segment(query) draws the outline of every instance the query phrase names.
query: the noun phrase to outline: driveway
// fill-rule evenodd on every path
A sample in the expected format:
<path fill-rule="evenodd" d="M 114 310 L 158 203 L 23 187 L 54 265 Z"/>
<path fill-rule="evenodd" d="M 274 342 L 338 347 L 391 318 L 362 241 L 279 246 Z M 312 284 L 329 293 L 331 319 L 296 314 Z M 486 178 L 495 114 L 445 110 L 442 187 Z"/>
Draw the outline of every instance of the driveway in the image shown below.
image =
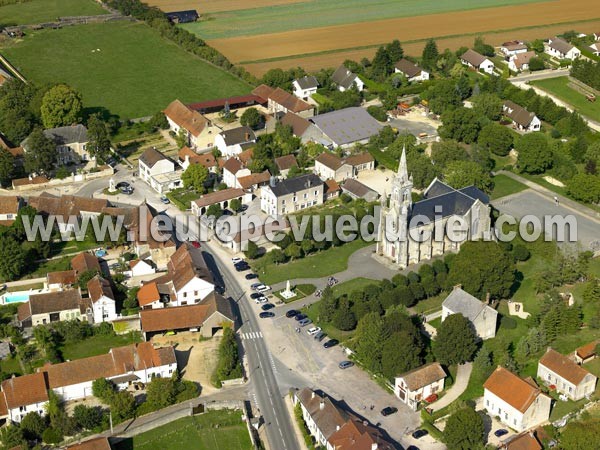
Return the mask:
<path fill-rule="evenodd" d="M 457 374 L 455 382 L 440 400 L 431 404 L 430 407 L 434 412 L 447 406 L 454 401 L 466 390 L 472 370 L 472 363 L 470 362 L 458 366 Z"/>

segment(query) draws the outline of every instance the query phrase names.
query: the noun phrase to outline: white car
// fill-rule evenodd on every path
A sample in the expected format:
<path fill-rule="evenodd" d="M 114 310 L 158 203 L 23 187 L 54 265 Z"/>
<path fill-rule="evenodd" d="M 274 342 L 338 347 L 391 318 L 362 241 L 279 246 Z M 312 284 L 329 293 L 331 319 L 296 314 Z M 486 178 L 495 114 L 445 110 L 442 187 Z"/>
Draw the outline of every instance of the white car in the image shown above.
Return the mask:
<path fill-rule="evenodd" d="M 261 293 L 266 292 L 272 289 L 270 288 L 272 287 L 262 284 L 256 288 L 256 292 L 257 291 Z"/>
<path fill-rule="evenodd" d="M 234 265 L 239 263 L 243 261 L 243 259 L 239 257 L 233 257 L 235 258 L 231 258 L 233 259 L 231 260 Z"/>
<path fill-rule="evenodd" d="M 254 300 L 256 304 L 260 304 L 268 302 L 268 299 L 266 297 L 262 296 L 263 297 L 259 297 Z"/>
<path fill-rule="evenodd" d="M 312 327 L 307 330 L 307 333 L 312 336 L 320 332 L 321 330 L 321 328 L 319 327 Z"/>

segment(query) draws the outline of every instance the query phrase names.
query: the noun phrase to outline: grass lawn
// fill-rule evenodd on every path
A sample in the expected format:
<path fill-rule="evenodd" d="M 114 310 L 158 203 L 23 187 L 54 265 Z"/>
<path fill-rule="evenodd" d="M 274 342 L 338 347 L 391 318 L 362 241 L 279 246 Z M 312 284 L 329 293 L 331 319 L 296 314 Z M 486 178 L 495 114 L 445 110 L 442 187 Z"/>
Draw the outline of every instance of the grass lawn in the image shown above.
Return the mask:
<path fill-rule="evenodd" d="M 553 404 L 550 416 L 550 422 L 555 421 L 560 419 L 566 415 L 574 411 L 581 409 L 589 401 L 585 398 L 576 402 L 572 400 L 564 401 L 557 400 L 558 395 L 553 392 L 552 396 L 555 400 Z"/>
<path fill-rule="evenodd" d="M 22 371 L 21 367 L 19 363 L 19 359 L 15 356 L 16 357 L 9 357 L 0 361 L 0 369 L 3 373 L 21 375 Z"/>
<path fill-rule="evenodd" d="M 142 23 L 113 22 L 111 23 L 79 25 L 56 30 L 46 30 L 30 32 L 22 39 L 1 50 L 2 54 L 20 70 L 25 77 L 39 84 L 64 82 L 78 89 L 82 94 L 84 105 L 92 111 L 103 107 L 123 118 L 133 118 L 149 116 L 163 109 L 176 98 L 186 103 L 245 94 L 250 91 L 250 86 L 227 72 L 215 67 L 188 53 L 160 36 L 157 31 Z"/>
<path fill-rule="evenodd" d="M 432 320 L 427 323 L 436 329 L 439 328 L 442 322 L 441 317 L 439 317 L 437 318 Z"/>
<path fill-rule="evenodd" d="M 32 290 L 43 289 L 44 285 L 44 283 L 32 283 L 32 284 L 7 287 L 6 292 L 12 292 L 25 291 Z"/>
<path fill-rule="evenodd" d="M 64 345 L 61 350 L 65 360 L 74 360 L 107 353 L 110 348 L 128 345 L 137 342 L 141 342 L 141 336 L 137 332 L 124 335 L 99 335 L 93 336 L 76 343 Z"/>
<path fill-rule="evenodd" d="M 491 194 L 491 198 L 492 200 L 516 193 L 527 189 L 527 186 L 505 175 L 500 174 L 493 178 L 494 188 Z"/>
<path fill-rule="evenodd" d="M 45 262 L 39 263 L 35 269 L 22 278 L 37 278 L 46 276 L 47 272 L 64 271 L 70 269 L 70 262 L 73 256 L 65 256 L 60 258 L 50 260 Z"/>
<path fill-rule="evenodd" d="M 356 251 L 373 243 L 360 240 L 356 240 L 345 244 L 339 247 L 333 247 L 315 254 L 283 264 L 275 265 L 263 257 L 257 261 L 252 263 L 253 271 L 259 275 L 261 282 L 268 284 L 273 284 L 291 279 L 306 278 L 318 278 L 335 274 L 347 269 L 348 265 L 348 258 Z"/>
<path fill-rule="evenodd" d="M 447 291 L 440 294 L 420 301 L 411 309 L 414 309 L 416 313 L 420 313 L 427 314 L 440 310 L 443 302 L 448 295 Z"/>
<path fill-rule="evenodd" d="M 316 286 L 312 284 L 302 284 L 295 286 L 291 286 L 291 290 L 297 295 L 289 299 L 284 298 L 281 294 L 285 289 L 274 293 L 274 295 L 285 303 L 290 303 L 304 298 L 313 294 L 316 290 Z"/>
<path fill-rule="evenodd" d="M 197 416 L 183 418 L 125 440 L 114 446 L 118 450 L 158 450 L 169 449 L 204 450 L 252 450 L 252 444 L 246 426 L 241 419 L 242 412 L 238 410 L 221 410 L 207 412 Z"/>
<path fill-rule="evenodd" d="M 531 84 L 544 90 L 555 96 L 561 100 L 571 105 L 581 114 L 595 120 L 600 121 L 600 104 L 598 101 L 594 102 L 589 102 L 584 95 L 579 92 L 572 89 L 568 86 L 568 77 L 559 77 L 557 78 L 533 81 Z"/>
<path fill-rule="evenodd" d="M 193 189 L 189 190 L 184 188 L 178 188 L 180 189 L 175 189 L 167 193 L 167 198 L 176 206 L 181 210 L 185 211 L 191 208 L 191 202 L 198 199 L 201 194 L 199 194 Z"/>
<path fill-rule="evenodd" d="M 366 286 L 373 284 L 379 284 L 379 281 L 361 277 L 359 277 L 336 285 L 331 289 L 335 297 L 340 297 L 344 295 L 348 295 L 355 291 L 363 291 Z"/>
<path fill-rule="evenodd" d="M 35 24 L 57 20 L 58 17 L 73 16 L 82 16 L 108 14 L 108 11 L 103 8 L 96 2 L 92 0 L 31 0 L 26 2 L 20 2 L 15 4 L 0 6 L 0 27 L 7 26 L 29 24 Z"/>

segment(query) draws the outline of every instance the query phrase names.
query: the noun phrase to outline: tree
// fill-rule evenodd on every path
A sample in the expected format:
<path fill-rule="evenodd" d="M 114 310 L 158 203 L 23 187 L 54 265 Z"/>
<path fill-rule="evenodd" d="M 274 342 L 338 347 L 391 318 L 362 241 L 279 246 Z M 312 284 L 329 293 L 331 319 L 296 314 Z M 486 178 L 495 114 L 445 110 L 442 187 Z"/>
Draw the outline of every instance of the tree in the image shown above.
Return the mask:
<path fill-rule="evenodd" d="M 16 425 L 8 425 L 0 428 L 0 438 L 3 444 L 2 449 L 7 450 L 20 446 L 23 448 L 28 448 L 28 446 L 25 437 L 24 437 L 22 428 Z"/>
<path fill-rule="evenodd" d="M 47 174 L 51 171 L 56 161 L 56 146 L 52 139 L 46 137 L 41 129 L 37 128 L 28 137 L 25 145 L 27 149 L 24 162 L 26 171 L 30 173 Z"/>
<path fill-rule="evenodd" d="M 268 252 L 268 257 L 270 261 L 277 265 L 278 264 L 284 263 L 286 261 L 286 257 L 282 250 L 275 248 Z"/>
<path fill-rule="evenodd" d="M 457 161 L 468 160 L 469 156 L 464 147 L 454 140 L 444 140 L 433 143 L 431 149 L 431 159 L 437 167 L 445 167 L 449 162 Z"/>
<path fill-rule="evenodd" d="M 264 117 L 260 114 L 256 108 L 251 107 L 244 111 L 240 119 L 240 123 L 242 126 L 246 126 L 251 128 L 255 130 L 261 128 L 264 124 Z"/>
<path fill-rule="evenodd" d="M 438 361 L 445 365 L 462 364 L 467 361 L 471 361 L 477 349 L 477 335 L 471 322 L 461 314 L 453 314 L 446 317 L 438 328 L 436 337 L 434 343 L 434 353 Z"/>
<path fill-rule="evenodd" d="M 567 425 L 561 432 L 559 441 L 560 443 L 560 448 L 566 450 L 587 450 L 596 447 L 598 442 L 600 442 L 600 418 L 591 418 L 586 420 L 575 420 L 569 421 Z"/>
<path fill-rule="evenodd" d="M 127 391 L 119 391 L 114 394 L 111 401 L 110 405 L 110 409 L 113 416 L 113 420 L 118 422 L 124 420 L 134 417 L 136 409 L 136 403 L 135 399 L 131 393 Z"/>
<path fill-rule="evenodd" d="M 247 249 L 245 253 L 246 257 L 250 259 L 257 259 L 260 254 L 260 250 L 259 246 L 253 241 L 251 240 L 249 241 L 248 242 Z"/>
<path fill-rule="evenodd" d="M 207 210 L 206 215 L 206 216 L 211 217 L 215 217 L 216 219 L 220 218 L 223 214 L 223 210 L 219 204 L 211 204 Z"/>
<path fill-rule="evenodd" d="M 577 174 L 567 184 L 567 191 L 570 196 L 579 201 L 590 203 L 596 203 L 600 202 L 600 177 L 596 175 L 584 174 Z"/>
<path fill-rule="evenodd" d="M 168 378 L 154 378 L 147 386 L 147 396 L 146 401 L 150 404 L 151 409 L 156 410 L 164 408 L 173 404 L 176 402 L 176 398 L 177 392 L 175 380 Z"/>
<path fill-rule="evenodd" d="M 444 441 L 448 446 L 448 448 L 460 450 L 471 450 L 479 448 L 483 448 L 485 441 L 485 429 L 482 417 L 472 407 L 465 407 L 452 414 L 448 419 L 443 433 L 444 437 Z"/>
<path fill-rule="evenodd" d="M 209 175 L 209 171 L 204 165 L 200 164 L 192 164 L 184 171 L 181 177 L 183 182 L 184 187 L 188 189 L 191 188 L 198 192 L 204 192 L 204 185 Z"/>
<path fill-rule="evenodd" d="M 105 403 L 109 404 L 115 392 L 115 388 L 114 384 L 110 381 L 104 378 L 100 378 L 93 381 L 92 386 L 92 392 L 95 397 L 99 399 Z"/>
<path fill-rule="evenodd" d="M 58 444 L 63 440 L 64 436 L 62 432 L 59 430 L 51 427 L 46 429 L 45 429 L 42 435 L 42 439 L 44 443 L 48 444 L 52 444 L 54 445 Z"/>
<path fill-rule="evenodd" d="M 479 134 L 478 141 L 479 145 L 499 156 L 507 156 L 512 148 L 514 139 L 513 134 L 510 129 L 497 123 L 493 122 L 486 125 L 482 128 Z"/>
<path fill-rule="evenodd" d="M 506 298 L 510 295 L 510 291 L 515 279 L 515 264 L 511 255 L 504 251 L 497 242 L 469 241 L 462 245 L 460 251 L 452 260 L 449 271 L 448 284 L 452 286 L 461 284 L 464 290 L 482 300 L 489 293 L 492 298 Z"/>
<path fill-rule="evenodd" d="M 26 256 L 22 246 L 11 237 L 5 234 L 5 235 L 0 236 L 0 277 L 8 281 L 16 279 L 23 273 L 26 265 Z"/>
<path fill-rule="evenodd" d="M 84 272 L 78 277 L 77 283 L 80 288 L 81 289 L 85 291 L 87 290 L 87 283 L 97 275 L 98 275 L 98 271 L 96 269 L 92 269 Z"/>
<path fill-rule="evenodd" d="M 333 315 L 332 322 L 333 325 L 340 330 L 345 331 L 349 331 L 355 328 L 357 323 L 356 318 L 352 310 L 351 311 L 350 303 L 347 298 L 343 297 L 338 301 L 338 306 Z"/>
<path fill-rule="evenodd" d="M 6 149 L 0 148 L 0 186 L 5 187 L 9 185 L 12 180 L 15 169 L 14 166 L 14 158 Z"/>
<path fill-rule="evenodd" d="M 39 440 L 47 426 L 46 421 L 39 413 L 34 411 L 29 413 L 22 419 L 20 424 L 23 435 L 26 439 L 31 440 Z"/>
<path fill-rule="evenodd" d="M 449 163 L 443 172 L 445 182 L 451 186 L 457 189 L 473 185 L 489 194 L 493 188 L 493 182 L 489 173 L 476 163 L 472 161 L 454 161 Z"/>
<path fill-rule="evenodd" d="M 482 93 L 473 98 L 473 110 L 480 116 L 486 117 L 490 120 L 495 121 L 499 120 L 501 115 L 503 103 L 501 99 L 497 95 L 489 93 Z"/>
<path fill-rule="evenodd" d="M 471 96 L 471 84 L 469 78 L 466 74 L 462 74 L 457 80 L 455 85 L 455 89 L 462 100 L 465 100 Z"/>
<path fill-rule="evenodd" d="M 222 380 L 238 378 L 242 376 L 242 371 L 237 344 L 234 331 L 230 327 L 226 327 L 223 332 L 223 336 L 219 345 L 218 354 L 219 358 L 212 377 L 212 381 L 215 386 L 220 387 Z"/>
<path fill-rule="evenodd" d="M 473 49 L 477 52 L 485 56 L 491 57 L 495 56 L 495 52 L 494 47 L 490 45 L 485 43 L 483 37 L 481 36 L 477 36 L 474 41 Z"/>
<path fill-rule="evenodd" d="M 92 114 L 89 119 L 87 124 L 88 136 L 87 150 L 91 157 L 95 157 L 97 161 L 102 164 L 108 160 L 110 155 L 110 143 L 108 127 L 98 114 Z"/>
<path fill-rule="evenodd" d="M 41 117 L 45 129 L 71 125 L 77 123 L 81 120 L 81 115 L 83 106 L 80 94 L 72 88 L 64 84 L 59 84 L 49 89 L 43 96 L 41 107 Z"/>
<path fill-rule="evenodd" d="M 420 343 L 413 333 L 408 330 L 401 330 L 393 333 L 387 341 L 383 344 L 382 351 L 382 373 L 387 379 L 391 380 L 396 376 L 418 367 L 422 364 L 422 359 L 420 355 L 422 351 Z"/>
<path fill-rule="evenodd" d="M 236 212 L 236 213 L 240 211 L 242 207 L 242 203 L 241 202 L 238 198 L 235 198 L 230 201 L 229 206 L 232 211 Z"/>
<path fill-rule="evenodd" d="M 133 309 L 138 307 L 139 305 L 138 306 L 137 294 L 140 288 L 139 286 L 135 286 L 137 287 L 133 287 L 127 291 L 127 297 L 124 301 L 123 303 L 123 307 L 127 309 Z"/>
<path fill-rule="evenodd" d="M 532 173 L 539 173 L 543 172 L 551 166 L 552 162 L 552 153 L 546 136 L 542 133 L 531 133 L 520 136 L 516 141 L 515 149 L 518 153 L 518 158 L 517 160 L 519 169 L 523 172 Z"/>
<path fill-rule="evenodd" d="M 422 55 L 422 63 L 423 67 L 427 70 L 433 70 L 436 66 L 436 62 L 438 58 L 439 54 L 436 42 L 432 39 L 429 39 L 426 44 L 423 50 Z"/>
<path fill-rule="evenodd" d="M 441 114 L 447 110 L 455 108 L 461 105 L 461 98 L 457 91 L 453 80 L 440 80 L 423 93 L 424 98 L 428 100 L 430 109 L 437 114 Z"/>
<path fill-rule="evenodd" d="M 39 114 L 39 107 L 35 108 L 34 103 L 37 93 L 37 88 L 31 83 L 25 83 L 16 78 L 11 78 L 3 84 L 0 90 L 0 128 L 7 139 L 13 143 L 19 143 L 28 136 L 38 121 L 36 115 Z"/>
<path fill-rule="evenodd" d="M 382 355 L 383 345 L 389 336 L 383 326 L 383 320 L 377 312 L 372 312 L 367 314 L 360 319 L 355 333 L 356 339 L 355 350 L 360 360 L 364 363 L 366 367 L 375 372 L 379 373 L 382 369 Z"/>
<path fill-rule="evenodd" d="M 292 260 L 302 257 L 302 252 L 301 248 L 298 244 L 294 243 L 292 243 L 284 250 L 284 254 L 289 258 Z"/>
<path fill-rule="evenodd" d="M 544 62 L 542 58 L 538 57 L 532 57 L 529 62 L 529 70 L 531 71 L 535 71 L 544 70 L 546 67 Z"/>
<path fill-rule="evenodd" d="M 475 142 L 481 129 L 481 117 L 471 109 L 465 108 L 457 108 L 446 111 L 442 115 L 442 120 L 443 124 L 438 133 L 444 138 L 454 139 L 460 142 L 464 142 L 468 144 Z"/>
<path fill-rule="evenodd" d="M 396 39 L 389 43 L 386 47 L 387 52 L 392 63 L 394 64 L 404 57 L 404 51 L 399 40 Z"/>
<path fill-rule="evenodd" d="M 103 418 L 102 410 L 98 407 L 90 407 L 85 405 L 81 405 L 76 405 L 73 411 L 73 418 L 77 425 L 82 429 L 91 430 L 97 427 L 102 424 Z"/>
<path fill-rule="evenodd" d="M 372 61 L 371 70 L 371 75 L 375 80 L 381 81 L 385 79 L 392 71 L 393 64 L 387 51 L 384 46 L 380 46 L 377 51 Z"/>
<path fill-rule="evenodd" d="M 492 353 L 487 346 L 483 345 L 476 354 L 473 363 L 474 370 L 479 374 L 481 378 L 485 379 L 490 375 L 493 370 L 493 362 Z"/>

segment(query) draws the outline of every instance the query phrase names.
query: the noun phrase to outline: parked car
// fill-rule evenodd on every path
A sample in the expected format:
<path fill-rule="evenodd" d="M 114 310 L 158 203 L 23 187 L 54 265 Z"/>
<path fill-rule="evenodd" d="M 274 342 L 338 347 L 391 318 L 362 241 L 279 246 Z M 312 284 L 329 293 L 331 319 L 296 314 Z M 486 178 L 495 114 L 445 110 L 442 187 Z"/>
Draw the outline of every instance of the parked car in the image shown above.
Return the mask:
<path fill-rule="evenodd" d="M 234 266 L 237 272 L 241 272 L 246 271 L 250 269 L 250 266 L 246 264 L 239 264 Z"/>
<path fill-rule="evenodd" d="M 191 245 L 192 244 L 194 248 L 200 248 L 201 246 L 200 242 L 198 241 L 191 241 Z"/>
<path fill-rule="evenodd" d="M 131 186 L 128 182 L 122 181 L 118 183 L 115 186 L 117 189 L 130 188 Z"/>
<path fill-rule="evenodd" d="M 286 312 L 286 316 L 287 318 L 291 318 L 296 316 L 300 313 L 296 310 L 293 310 L 293 309 Z"/>
<path fill-rule="evenodd" d="M 381 414 L 385 417 L 395 413 L 399 410 L 398 409 L 394 407 L 389 406 L 387 407 L 386 407 L 381 410 Z"/>
<path fill-rule="evenodd" d="M 411 445 L 407 447 L 406 450 L 420 450 L 419 448 L 413 445 Z"/>
<path fill-rule="evenodd" d="M 95 256 L 100 258 L 105 256 L 107 255 L 107 251 L 103 249 L 99 249 L 95 251 Z"/>
<path fill-rule="evenodd" d="M 241 258 L 239 257 L 235 257 L 231 259 L 231 260 L 234 265 L 240 262 L 245 261 Z"/>
<path fill-rule="evenodd" d="M 272 309 L 275 308 L 275 305 L 271 303 L 264 303 L 261 308 L 263 311 L 267 311 Z"/>
<path fill-rule="evenodd" d="M 255 302 L 256 304 L 260 304 L 267 303 L 268 301 L 268 299 L 266 297 L 262 296 L 257 298 L 256 297 Z"/>
<path fill-rule="evenodd" d="M 299 313 L 294 316 L 294 318 L 296 321 L 300 321 L 305 319 L 308 317 L 304 314 Z"/>
<path fill-rule="evenodd" d="M 253 290 L 257 290 L 258 287 L 264 285 L 261 283 L 255 283 L 251 285 L 251 289 Z"/>
<path fill-rule="evenodd" d="M 270 288 L 272 287 L 263 284 L 262 284 L 255 289 L 259 292 L 266 292 L 272 289 Z"/>
<path fill-rule="evenodd" d="M 245 275 L 245 279 L 248 280 L 257 279 L 258 277 L 258 275 L 254 273 L 250 273 Z"/>
<path fill-rule="evenodd" d="M 504 429 L 499 429 L 495 431 L 494 434 L 497 437 L 501 437 L 507 434 L 508 434 L 508 430 Z"/>
<path fill-rule="evenodd" d="M 423 429 L 419 429 L 415 431 L 410 435 L 415 439 L 419 439 L 422 437 L 426 436 L 428 433 L 428 431 Z"/>
<path fill-rule="evenodd" d="M 260 318 L 271 318 L 275 316 L 274 312 L 266 311 L 265 312 L 261 312 L 259 315 Z"/>
<path fill-rule="evenodd" d="M 307 333 L 312 336 L 322 331 L 320 327 L 313 327 L 309 329 L 308 328 Z"/>
<path fill-rule="evenodd" d="M 160 197 L 160 201 L 164 204 L 170 204 L 170 200 L 165 196 L 161 196 L 163 197 Z"/>
<path fill-rule="evenodd" d="M 346 369 L 351 367 L 355 365 L 354 364 L 352 361 L 345 360 L 345 361 L 340 362 L 338 366 L 341 369 Z"/>
<path fill-rule="evenodd" d="M 124 194 L 129 195 L 133 194 L 134 189 L 131 187 L 125 187 L 118 189 Z"/>
<path fill-rule="evenodd" d="M 324 348 L 330 348 L 335 346 L 340 342 L 336 339 L 331 339 L 329 340 L 323 344 Z"/>
<path fill-rule="evenodd" d="M 307 318 L 300 320 L 298 323 L 299 326 L 303 327 L 308 325 L 312 323 L 312 320 L 308 318 Z"/>
<path fill-rule="evenodd" d="M 252 299 L 256 299 L 261 297 L 264 296 L 260 293 L 258 292 L 254 292 L 250 294 L 250 298 Z"/>
<path fill-rule="evenodd" d="M 321 332 L 314 336 L 314 338 L 319 342 L 323 341 L 327 336 L 327 334 L 323 332 Z"/>

